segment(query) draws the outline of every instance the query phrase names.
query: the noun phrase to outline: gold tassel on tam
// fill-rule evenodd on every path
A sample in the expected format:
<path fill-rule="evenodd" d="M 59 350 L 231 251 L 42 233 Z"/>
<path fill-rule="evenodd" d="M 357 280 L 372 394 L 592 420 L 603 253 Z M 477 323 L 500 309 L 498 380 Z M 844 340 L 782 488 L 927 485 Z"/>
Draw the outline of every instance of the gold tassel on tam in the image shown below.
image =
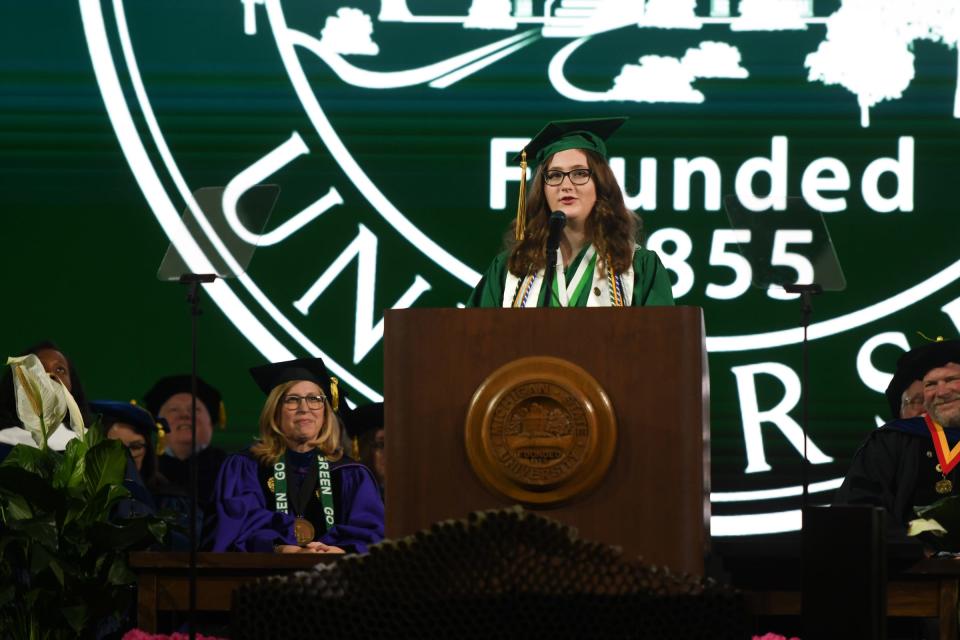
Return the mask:
<path fill-rule="evenodd" d="M 525 199 L 527 171 L 526 150 L 524 149 L 521 154 L 521 175 L 520 186 L 517 210 L 515 236 L 517 241 L 522 241 L 524 237 L 526 218 L 526 204 Z"/>
<path fill-rule="evenodd" d="M 227 416 L 224 402 L 221 401 L 218 408 L 218 426 L 221 431 L 225 429 L 227 420 Z"/>
<path fill-rule="evenodd" d="M 157 455 L 161 455 L 165 452 L 166 446 L 166 433 L 164 429 L 162 424 L 158 422 L 155 426 L 157 430 L 157 441 L 155 450 Z"/>
<path fill-rule="evenodd" d="M 338 387 L 339 383 L 338 379 L 335 376 L 330 378 L 331 403 L 331 407 L 335 412 L 339 412 L 339 391 Z"/>
<path fill-rule="evenodd" d="M 358 436 L 353 436 L 351 439 L 352 446 L 351 447 L 351 457 L 355 460 L 360 460 L 360 453 L 359 440 Z"/>

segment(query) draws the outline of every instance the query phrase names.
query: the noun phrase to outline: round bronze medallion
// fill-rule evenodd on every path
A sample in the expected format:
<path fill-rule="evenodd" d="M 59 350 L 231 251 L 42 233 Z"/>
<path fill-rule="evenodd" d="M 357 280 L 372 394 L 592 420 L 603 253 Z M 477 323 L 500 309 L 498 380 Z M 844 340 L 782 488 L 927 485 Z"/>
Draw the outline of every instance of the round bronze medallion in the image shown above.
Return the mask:
<path fill-rule="evenodd" d="M 545 506 L 567 501 L 592 489 L 604 476 L 613 458 L 617 435 L 615 416 L 609 398 L 596 380 L 582 368 L 564 359 L 537 356 L 517 359 L 500 368 L 487 377 L 474 393 L 467 413 L 465 439 L 468 458 L 474 471 L 482 482 L 494 491 L 520 503 Z"/>
<path fill-rule="evenodd" d="M 315 536 L 315 529 L 311 522 L 306 520 L 301 517 L 297 517 L 294 522 L 294 532 L 298 544 L 302 546 L 314 540 Z"/>

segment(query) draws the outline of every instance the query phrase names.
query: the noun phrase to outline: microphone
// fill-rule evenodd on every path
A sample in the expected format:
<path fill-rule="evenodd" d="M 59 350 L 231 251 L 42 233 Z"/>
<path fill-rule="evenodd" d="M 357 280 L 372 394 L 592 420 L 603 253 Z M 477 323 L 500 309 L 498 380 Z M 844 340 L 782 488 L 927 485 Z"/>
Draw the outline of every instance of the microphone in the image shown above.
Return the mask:
<path fill-rule="evenodd" d="M 556 211 L 550 214 L 549 222 L 549 226 L 547 244 L 547 252 L 555 251 L 559 248 L 560 235 L 566 223 L 566 215 L 561 211 Z"/>
<path fill-rule="evenodd" d="M 544 302 L 544 306 L 549 307 L 553 293 L 553 285 L 557 260 L 557 251 L 559 247 L 561 233 L 566 223 L 566 215 L 561 211 L 556 211 L 550 214 L 546 251 L 546 259 L 544 285 L 545 289 Z"/>

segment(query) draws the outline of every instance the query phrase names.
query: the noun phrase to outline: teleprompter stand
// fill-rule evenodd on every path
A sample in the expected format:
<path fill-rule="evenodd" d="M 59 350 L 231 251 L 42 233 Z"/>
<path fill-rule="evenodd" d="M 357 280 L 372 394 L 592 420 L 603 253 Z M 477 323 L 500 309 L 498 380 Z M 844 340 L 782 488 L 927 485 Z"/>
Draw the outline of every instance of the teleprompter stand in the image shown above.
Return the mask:
<path fill-rule="evenodd" d="M 216 274 L 182 274 L 178 281 L 188 287 L 187 301 L 190 305 L 191 325 L 191 453 L 189 469 L 189 534 L 190 544 L 189 599 L 188 628 L 191 640 L 195 637 L 195 629 L 197 565 L 196 556 L 199 538 L 197 527 L 198 505 L 198 464 L 196 434 L 197 372 L 198 338 L 198 320 L 201 313 L 200 304 L 201 284 L 212 283 L 216 278 Z"/>
<path fill-rule="evenodd" d="M 224 187 L 207 187 L 199 189 L 191 195 L 182 219 L 171 221 L 167 231 L 173 239 L 158 270 L 158 279 L 166 281 L 176 281 L 186 286 L 191 319 L 191 444 L 189 474 L 189 607 L 187 623 L 190 640 L 196 638 L 197 582 L 197 553 L 202 532 L 198 530 L 198 469 L 196 418 L 198 369 L 199 317 L 202 313 L 200 304 L 203 285 L 212 283 L 218 278 L 236 277 L 245 271 L 257 246 L 250 241 L 260 237 L 278 196 L 279 188 L 274 185 L 258 185 L 249 189 L 229 212 L 224 213 Z"/>
<path fill-rule="evenodd" d="M 725 205 L 732 229 L 737 230 L 739 251 L 751 265 L 753 286 L 767 290 L 771 298 L 784 300 L 792 297 L 799 300 L 802 357 L 801 374 L 801 425 L 803 436 L 803 454 L 801 466 L 802 499 L 801 503 L 803 587 L 802 611 L 806 636 L 822 638 L 846 637 L 851 623 L 861 637 L 883 638 L 886 606 L 886 570 L 884 550 L 884 513 L 875 509 L 844 507 L 816 507 L 809 504 L 809 461 L 807 447 L 809 440 L 809 332 L 813 310 L 812 297 L 827 291 L 845 290 L 846 282 L 822 214 L 811 207 L 801 198 L 788 198 L 784 210 L 750 211 L 734 196 L 726 196 Z M 847 608 L 852 602 L 856 602 L 854 616 Z M 841 619 L 850 624 L 838 624 Z"/>
<path fill-rule="evenodd" d="M 792 197 L 786 199 L 786 207 L 782 210 L 752 211 L 734 196 L 726 196 L 725 206 L 731 227 L 738 233 L 738 249 L 750 265 L 752 286 L 766 290 L 771 299 L 785 300 L 795 298 L 799 300 L 801 314 L 800 321 L 802 353 L 801 390 L 803 444 L 803 460 L 801 470 L 803 508 L 808 504 L 808 463 L 807 449 L 809 422 L 809 348 L 808 331 L 813 310 L 812 297 L 826 291 L 840 291 L 847 287 L 842 269 L 822 214 L 808 205 L 802 198 Z"/>
<path fill-rule="evenodd" d="M 812 296 L 821 294 L 823 290 L 819 284 L 812 283 L 810 284 L 786 284 L 782 287 L 788 293 L 799 294 L 801 313 L 801 326 L 803 331 L 802 350 L 801 383 L 801 423 L 803 434 L 803 457 L 801 478 L 802 484 L 802 508 L 805 512 L 809 504 L 809 463 L 807 447 L 809 414 L 809 349 L 808 330 L 813 309 L 812 302 Z"/>

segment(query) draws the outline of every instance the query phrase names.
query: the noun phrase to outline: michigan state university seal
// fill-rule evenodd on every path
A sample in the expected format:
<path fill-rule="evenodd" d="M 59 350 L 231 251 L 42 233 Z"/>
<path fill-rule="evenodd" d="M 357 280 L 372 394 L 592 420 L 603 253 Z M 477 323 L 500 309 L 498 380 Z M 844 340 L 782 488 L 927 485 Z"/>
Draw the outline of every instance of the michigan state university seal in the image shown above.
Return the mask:
<path fill-rule="evenodd" d="M 617 435 L 616 421 L 609 398 L 596 380 L 582 368 L 565 360 L 549 357 L 530 357 L 516 360 L 495 371 L 478 388 L 471 402 L 466 421 L 466 443 L 468 458 L 476 474 L 487 487 L 504 496 L 522 503 L 545 506 L 571 500 L 593 488 L 605 475 L 615 452 Z"/>

